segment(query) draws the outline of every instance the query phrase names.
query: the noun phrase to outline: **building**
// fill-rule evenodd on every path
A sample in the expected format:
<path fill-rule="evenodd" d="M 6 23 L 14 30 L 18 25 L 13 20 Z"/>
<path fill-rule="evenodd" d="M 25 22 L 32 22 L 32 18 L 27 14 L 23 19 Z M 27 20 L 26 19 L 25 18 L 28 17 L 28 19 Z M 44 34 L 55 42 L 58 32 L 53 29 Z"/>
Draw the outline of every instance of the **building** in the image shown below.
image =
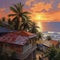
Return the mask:
<path fill-rule="evenodd" d="M 42 52 L 46 52 L 49 48 L 53 46 L 57 48 L 59 48 L 60 47 L 60 43 L 58 41 L 54 40 L 48 40 L 50 41 L 46 40 L 42 40 L 42 42 L 41 40 L 39 44 L 38 42 L 38 46 L 39 50 L 44 51 Z"/>
<path fill-rule="evenodd" d="M 1 37 L 0 38 L 0 50 L 2 46 L 2 51 L 6 53 L 8 53 L 9 57 L 10 56 L 12 52 L 16 52 L 17 59 L 22 60 L 34 60 L 35 59 L 35 55 L 36 51 L 35 53 L 37 47 L 36 46 L 36 40 L 35 39 L 36 35 L 28 32 L 22 31 L 18 31 L 20 32 L 12 32 L 5 35 Z"/>

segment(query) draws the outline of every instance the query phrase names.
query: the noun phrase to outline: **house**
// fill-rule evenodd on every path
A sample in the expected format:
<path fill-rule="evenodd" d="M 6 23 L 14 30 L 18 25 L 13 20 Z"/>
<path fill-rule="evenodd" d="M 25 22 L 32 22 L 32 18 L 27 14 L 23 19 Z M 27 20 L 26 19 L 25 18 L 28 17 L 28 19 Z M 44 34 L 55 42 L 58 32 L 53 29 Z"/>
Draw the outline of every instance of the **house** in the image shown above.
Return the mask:
<path fill-rule="evenodd" d="M 1 37 L 0 38 L 0 49 L 2 46 L 2 51 L 6 53 L 8 53 L 9 57 L 10 56 L 12 52 L 16 52 L 17 58 L 17 59 L 22 60 L 31 60 L 35 59 L 36 50 L 37 46 L 36 45 L 36 40 L 35 39 L 36 35 L 29 32 L 21 31 L 17 31 L 19 32 L 12 32 L 5 35 Z"/>
<path fill-rule="evenodd" d="M 42 42 L 41 40 L 39 44 L 38 42 L 38 46 L 39 50 L 44 51 L 42 52 L 46 52 L 50 47 L 55 46 L 57 48 L 59 48 L 60 44 L 58 41 L 54 40 L 48 40 L 50 41 L 46 40 L 42 40 Z"/>

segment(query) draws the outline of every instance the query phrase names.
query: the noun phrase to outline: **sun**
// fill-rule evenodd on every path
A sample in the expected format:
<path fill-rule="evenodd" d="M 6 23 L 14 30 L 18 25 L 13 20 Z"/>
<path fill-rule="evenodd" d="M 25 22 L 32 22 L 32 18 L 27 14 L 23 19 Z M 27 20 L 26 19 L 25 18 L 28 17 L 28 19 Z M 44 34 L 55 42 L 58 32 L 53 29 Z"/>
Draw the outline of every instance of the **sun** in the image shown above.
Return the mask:
<path fill-rule="evenodd" d="M 35 20 L 40 20 L 41 18 L 41 16 L 37 14 L 35 17 Z"/>
<path fill-rule="evenodd" d="M 40 20 L 41 18 L 41 16 L 40 15 L 36 15 L 35 18 L 35 19 Z"/>
<path fill-rule="evenodd" d="M 41 14 L 35 13 L 37 14 L 34 14 L 32 18 L 33 20 L 37 20 L 38 21 L 43 19 L 43 16 Z"/>

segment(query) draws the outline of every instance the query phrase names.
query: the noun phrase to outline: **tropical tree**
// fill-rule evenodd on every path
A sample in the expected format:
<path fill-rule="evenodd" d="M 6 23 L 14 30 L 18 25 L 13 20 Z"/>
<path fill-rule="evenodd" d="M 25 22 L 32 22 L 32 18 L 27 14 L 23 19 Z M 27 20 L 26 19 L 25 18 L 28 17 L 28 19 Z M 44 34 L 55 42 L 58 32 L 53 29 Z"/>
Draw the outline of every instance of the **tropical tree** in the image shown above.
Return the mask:
<path fill-rule="evenodd" d="M 5 27 L 9 27 L 9 24 L 7 22 L 5 17 L 2 17 L 0 22 L 1 24 L 1 26 Z"/>
<path fill-rule="evenodd" d="M 31 27 L 32 21 L 28 19 L 26 20 L 22 20 L 21 29 L 22 30 L 29 31 Z"/>
<path fill-rule="evenodd" d="M 2 17 L 2 21 L 5 22 L 6 20 L 6 18 L 4 17 Z"/>
<path fill-rule="evenodd" d="M 41 39 L 42 41 L 43 34 L 40 32 L 37 33 L 38 39 L 38 40 Z"/>
<path fill-rule="evenodd" d="M 15 30 L 21 29 L 20 28 L 21 22 L 24 18 L 25 21 L 27 18 L 27 14 L 30 14 L 27 12 L 23 11 L 23 7 L 24 5 L 20 3 L 18 3 L 16 4 L 11 7 L 10 8 L 11 11 L 13 11 L 13 14 L 9 14 L 9 16 L 13 16 L 13 18 L 14 16 L 13 21 L 18 21 L 14 23 L 16 23 L 15 27 L 16 26 Z"/>
<path fill-rule="evenodd" d="M 8 24 L 12 24 L 12 22 L 10 18 L 8 18 Z"/>
<path fill-rule="evenodd" d="M 2 23 L 0 19 L 0 26 L 2 26 Z"/>
<path fill-rule="evenodd" d="M 30 31 L 32 33 L 36 33 L 37 34 L 38 33 L 38 29 L 36 28 L 40 28 L 35 24 L 37 23 L 32 22 L 31 28 Z"/>
<path fill-rule="evenodd" d="M 53 60 L 55 57 L 57 53 L 57 51 L 55 47 L 53 45 L 47 52 L 47 56 L 49 60 Z"/>
<path fill-rule="evenodd" d="M 53 60 L 60 60 L 60 48 L 58 48 L 57 51 L 57 53 Z"/>
<path fill-rule="evenodd" d="M 9 25 L 10 29 L 14 29 L 14 22 L 12 22 L 12 21 L 9 17 L 7 21 L 7 22 Z"/>
<path fill-rule="evenodd" d="M 47 36 L 46 39 L 47 40 L 52 40 L 51 36 Z"/>

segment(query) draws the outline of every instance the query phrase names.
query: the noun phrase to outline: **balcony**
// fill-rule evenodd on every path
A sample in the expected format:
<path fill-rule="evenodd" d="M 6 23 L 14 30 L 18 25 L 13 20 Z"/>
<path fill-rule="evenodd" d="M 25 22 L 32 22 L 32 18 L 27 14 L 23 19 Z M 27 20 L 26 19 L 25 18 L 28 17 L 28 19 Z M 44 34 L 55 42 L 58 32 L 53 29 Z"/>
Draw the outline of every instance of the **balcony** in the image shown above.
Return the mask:
<path fill-rule="evenodd" d="M 29 46 L 25 48 L 21 54 L 17 54 L 19 55 L 17 57 L 22 60 L 26 58 L 35 50 L 36 50 L 37 46 L 35 44 L 34 46 L 30 45 Z"/>

